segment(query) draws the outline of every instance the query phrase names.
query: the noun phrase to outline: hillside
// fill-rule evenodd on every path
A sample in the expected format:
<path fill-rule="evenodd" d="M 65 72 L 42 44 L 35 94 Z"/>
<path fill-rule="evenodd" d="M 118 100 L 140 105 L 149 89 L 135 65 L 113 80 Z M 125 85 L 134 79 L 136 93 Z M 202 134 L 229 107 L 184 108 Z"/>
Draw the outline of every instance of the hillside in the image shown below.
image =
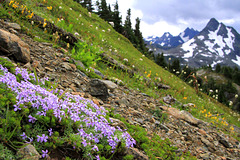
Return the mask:
<path fill-rule="evenodd" d="M 202 93 L 197 94 L 196 91 L 179 78 L 160 67 L 140 53 L 126 38 L 119 34 L 107 23 L 96 15 L 88 12 L 77 3 L 70 0 L 53 0 L 43 1 L 37 0 L 31 1 L 26 0 L 22 1 L 9 1 L 0 8 L 0 23 L 1 65 L 7 67 L 10 72 L 14 73 L 14 67 L 26 68 L 32 73 L 29 79 L 25 70 L 21 71 L 17 69 L 17 78 L 1 67 L 1 88 L 0 92 L 1 100 L 0 120 L 1 143 L 0 158 L 7 159 L 6 156 L 16 158 L 16 151 L 22 160 L 21 148 L 26 147 L 26 141 L 36 147 L 36 157 L 43 156 L 59 159 L 65 158 L 72 159 L 124 159 L 236 159 L 240 156 L 239 138 L 240 116 L 227 107 L 219 103 Z M 17 88 L 6 89 L 11 85 Z"/>

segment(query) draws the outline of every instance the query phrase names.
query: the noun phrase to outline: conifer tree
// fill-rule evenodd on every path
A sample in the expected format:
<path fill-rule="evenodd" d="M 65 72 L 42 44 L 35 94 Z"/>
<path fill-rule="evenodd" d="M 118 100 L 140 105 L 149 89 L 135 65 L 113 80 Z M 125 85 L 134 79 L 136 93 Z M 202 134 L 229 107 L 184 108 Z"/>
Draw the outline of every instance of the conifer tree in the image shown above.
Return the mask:
<path fill-rule="evenodd" d="M 131 18 L 131 10 L 130 7 L 127 11 L 127 14 L 126 19 L 124 25 L 124 30 L 123 35 L 130 40 L 130 41 L 136 48 L 136 37 L 134 35 L 132 27 Z"/>
<path fill-rule="evenodd" d="M 134 31 L 136 39 L 137 47 L 138 50 L 143 53 L 147 52 L 148 49 L 147 49 L 145 44 L 144 41 L 142 34 L 140 30 L 140 20 L 137 16 L 136 21 L 135 29 Z"/>
<path fill-rule="evenodd" d="M 113 20 L 114 24 L 114 28 L 118 33 L 122 34 L 123 30 L 122 21 L 122 16 L 120 16 L 119 8 L 118 3 L 118 2 L 117 0 L 115 5 L 114 5 Z"/>
<path fill-rule="evenodd" d="M 158 65 L 163 67 L 164 69 L 167 65 L 167 64 L 164 57 L 163 53 L 159 54 L 158 53 L 155 59 L 156 64 L 158 64 Z"/>

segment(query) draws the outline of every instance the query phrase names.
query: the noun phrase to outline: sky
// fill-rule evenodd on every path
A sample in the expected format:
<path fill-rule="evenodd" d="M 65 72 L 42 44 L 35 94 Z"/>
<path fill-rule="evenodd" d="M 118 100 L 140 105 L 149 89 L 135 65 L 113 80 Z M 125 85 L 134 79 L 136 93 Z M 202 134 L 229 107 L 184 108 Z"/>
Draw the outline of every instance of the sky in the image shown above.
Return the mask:
<path fill-rule="evenodd" d="M 135 20 L 138 16 L 141 20 L 140 27 L 141 32 L 143 33 L 143 37 L 147 38 L 146 37 L 154 35 L 159 37 L 163 35 L 164 32 L 170 32 L 174 36 L 178 35 L 179 33 L 184 31 L 188 27 L 200 31 L 207 25 L 208 21 L 212 18 L 216 18 L 218 21 L 223 23 L 227 26 L 233 26 L 240 34 L 240 0 L 118 0 L 119 8 L 124 22 L 126 15 L 128 9 L 131 8 L 131 13 L 132 27 L 135 28 Z M 117 0 L 106 0 L 108 4 L 115 4 Z"/>

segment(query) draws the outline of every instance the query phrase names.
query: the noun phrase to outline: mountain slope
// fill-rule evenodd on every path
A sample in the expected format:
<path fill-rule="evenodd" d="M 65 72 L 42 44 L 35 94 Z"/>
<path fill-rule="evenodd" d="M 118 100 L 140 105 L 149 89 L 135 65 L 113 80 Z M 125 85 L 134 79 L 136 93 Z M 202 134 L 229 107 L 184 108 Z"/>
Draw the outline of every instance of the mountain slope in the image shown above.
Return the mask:
<path fill-rule="evenodd" d="M 103 74 L 105 78 L 114 80 L 117 78 L 123 81 L 115 91 L 110 87 L 106 90 L 110 89 L 109 99 L 106 101 L 90 96 L 86 89 L 86 83 L 90 81 L 82 72 L 83 71 L 87 74 L 94 69 L 87 69 L 85 70 L 77 65 L 78 60 L 74 59 L 73 52 L 68 44 L 63 41 L 56 43 L 54 37 L 58 33 L 53 33 L 48 28 L 44 29 L 43 25 L 37 25 L 24 17 L 20 19 L 18 12 L 10 9 L 6 13 L 11 15 L 15 21 L 23 27 L 21 31 L 13 32 L 18 34 L 29 46 L 33 60 L 27 64 L 20 64 L 21 66 L 30 67 L 37 66 L 37 73 L 41 76 L 49 76 L 52 81 L 60 83 L 56 87 L 64 88 L 66 92 L 64 92 L 58 96 L 60 102 L 69 95 L 68 90 L 76 90 L 75 94 L 82 94 L 86 97 L 93 99 L 95 103 L 109 109 L 109 116 L 120 119 L 121 121 L 112 119 L 114 125 L 126 127 L 133 137 L 137 139 L 138 143 L 131 151 L 135 153 L 140 150 L 144 150 L 148 154 L 149 158 L 162 157 L 163 148 L 166 152 L 164 160 L 173 156 L 177 159 L 185 158 L 179 154 L 185 153 L 187 144 L 192 144 L 187 150 L 194 150 L 194 155 L 202 158 L 211 157 L 220 157 L 223 152 L 234 158 L 234 154 L 227 153 L 227 148 L 222 144 L 212 147 L 211 143 L 206 140 L 205 135 L 215 133 L 207 136 L 218 143 L 222 142 L 226 145 L 225 135 L 217 132 L 211 116 L 206 117 L 200 110 L 210 113 L 220 113 L 219 119 L 227 119 L 219 121 L 219 125 L 220 129 L 232 134 L 237 135 L 229 130 L 233 125 L 232 124 L 239 126 L 237 119 L 240 115 L 235 116 L 231 113 L 231 109 L 212 100 L 205 94 L 197 95 L 195 90 L 185 83 L 179 78 L 160 67 L 137 51 L 127 39 L 113 30 L 111 26 L 94 14 L 90 14 L 77 3 L 69 0 L 65 1 L 61 0 L 49 0 L 44 2 L 43 8 L 39 7 L 38 1 L 32 1 L 26 0 L 21 2 L 27 4 L 35 13 L 44 17 L 47 21 L 55 24 L 79 38 L 79 45 L 85 47 L 84 52 L 79 53 L 78 56 L 87 57 L 98 53 L 100 49 L 116 61 L 134 70 L 134 75 L 122 70 L 108 62 L 104 60 L 91 64 L 92 68 L 100 70 Z M 54 120 L 58 125 L 53 125 L 56 138 L 50 144 L 46 143 L 42 143 L 42 145 L 52 145 L 49 150 L 55 149 L 60 151 L 51 154 L 62 154 L 62 150 L 56 149 L 56 145 L 65 145 L 66 149 L 63 151 L 70 153 L 77 147 L 81 149 L 77 151 L 80 153 L 87 151 L 93 153 L 96 148 L 86 148 L 82 142 L 82 137 L 75 134 L 71 135 L 72 140 L 77 138 L 77 145 L 67 139 L 61 140 L 62 134 L 56 133 L 55 129 L 61 133 L 62 131 L 71 132 L 72 128 L 68 126 L 64 128 L 59 129 L 60 122 Z M 103 145 L 96 144 L 106 152 L 98 153 L 108 158 L 112 156 L 118 156 L 118 152 L 113 153 Z M 176 103 L 165 103 L 164 95 L 170 95 L 170 101 L 176 101 Z M 183 108 L 182 104 L 187 104 L 187 111 L 180 111 L 173 107 Z M 159 84 L 163 84 L 171 86 L 169 90 L 163 90 Z M 175 146 L 182 149 L 176 151 L 167 139 L 171 139 Z M 163 123 L 167 113 L 173 115 L 169 117 L 169 123 Z M 65 24 L 57 22 L 59 17 L 64 17 Z M 220 121 L 231 125 L 227 126 L 221 126 Z M 219 149 L 219 156 L 214 153 L 215 149 Z M 238 144 L 231 137 L 231 144 Z M 71 103 L 66 105 L 73 106 L 74 101 L 72 98 Z M 117 151 L 123 151 L 119 142 L 119 147 Z M 21 139 L 20 135 L 23 132 L 19 132 L 17 140 Z M 125 118 L 121 119 L 119 115 L 114 115 L 116 112 Z M 54 10 L 49 10 L 47 6 L 52 6 Z M 24 114 L 24 118 L 28 123 L 28 117 Z M 42 41 L 34 43 L 32 39 Z M 28 125 L 20 129 L 29 129 Z M 49 121 L 46 116 L 42 121 Z M 190 133 L 193 133 L 195 138 L 191 138 Z M 60 113 L 70 112 L 67 109 Z M 89 125 L 96 124 L 93 120 Z M 211 123 L 203 123 L 202 120 L 210 122 Z M 6 27 L 5 30 L 14 31 Z M 33 143 L 38 144 L 35 138 Z M 49 87 L 49 92 L 54 92 Z M 202 148 L 197 148 L 200 143 Z M 90 55 L 87 51 L 93 51 Z M 49 141 L 53 139 L 49 135 Z M 67 124 L 64 118 L 63 123 Z M 144 155 L 142 152 L 137 155 Z M 79 127 L 79 123 L 74 128 Z M 47 130 L 44 134 L 49 134 Z M 61 106 L 65 107 L 66 103 Z M 14 106 L 10 106 L 12 110 Z M 88 118 L 85 122 L 89 122 Z M 199 124 L 199 128 L 195 127 Z M 39 130 L 34 131 L 38 133 Z"/>
<path fill-rule="evenodd" d="M 165 32 L 161 37 L 153 36 L 151 36 L 145 39 L 145 41 L 148 45 L 151 41 L 153 46 L 156 48 L 160 48 L 169 49 L 174 48 L 183 43 L 186 42 L 191 39 L 196 35 L 200 33 L 192 28 L 187 28 L 177 36 L 172 36 L 169 32 Z"/>
<path fill-rule="evenodd" d="M 219 23 L 216 19 L 212 18 L 208 23 L 204 29 L 196 36 L 192 39 L 174 49 L 167 51 L 166 54 L 178 57 L 182 57 L 182 63 L 188 64 L 193 67 L 199 67 L 210 64 L 213 68 L 218 62 L 223 65 L 234 66 L 238 66 L 239 68 L 240 62 L 240 36 L 234 28 L 226 26 L 222 23 Z"/>

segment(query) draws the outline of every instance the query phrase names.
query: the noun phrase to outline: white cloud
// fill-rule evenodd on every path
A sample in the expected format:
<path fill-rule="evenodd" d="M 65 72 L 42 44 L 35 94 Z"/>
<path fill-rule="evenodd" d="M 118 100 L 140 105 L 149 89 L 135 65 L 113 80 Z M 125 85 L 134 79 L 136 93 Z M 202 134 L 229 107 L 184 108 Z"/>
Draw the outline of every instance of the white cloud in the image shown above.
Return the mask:
<path fill-rule="evenodd" d="M 142 23 L 141 21 L 141 26 L 140 30 L 142 31 L 144 37 L 146 37 L 152 35 L 161 36 L 165 33 L 163 32 L 169 32 L 173 35 L 177 35 L 181 32 L 183 31 L 180 27 L 173 25 L 168 24 L 166 21 L 160 21 L 153 24 L 149 24 L 143 21 Z"/>

